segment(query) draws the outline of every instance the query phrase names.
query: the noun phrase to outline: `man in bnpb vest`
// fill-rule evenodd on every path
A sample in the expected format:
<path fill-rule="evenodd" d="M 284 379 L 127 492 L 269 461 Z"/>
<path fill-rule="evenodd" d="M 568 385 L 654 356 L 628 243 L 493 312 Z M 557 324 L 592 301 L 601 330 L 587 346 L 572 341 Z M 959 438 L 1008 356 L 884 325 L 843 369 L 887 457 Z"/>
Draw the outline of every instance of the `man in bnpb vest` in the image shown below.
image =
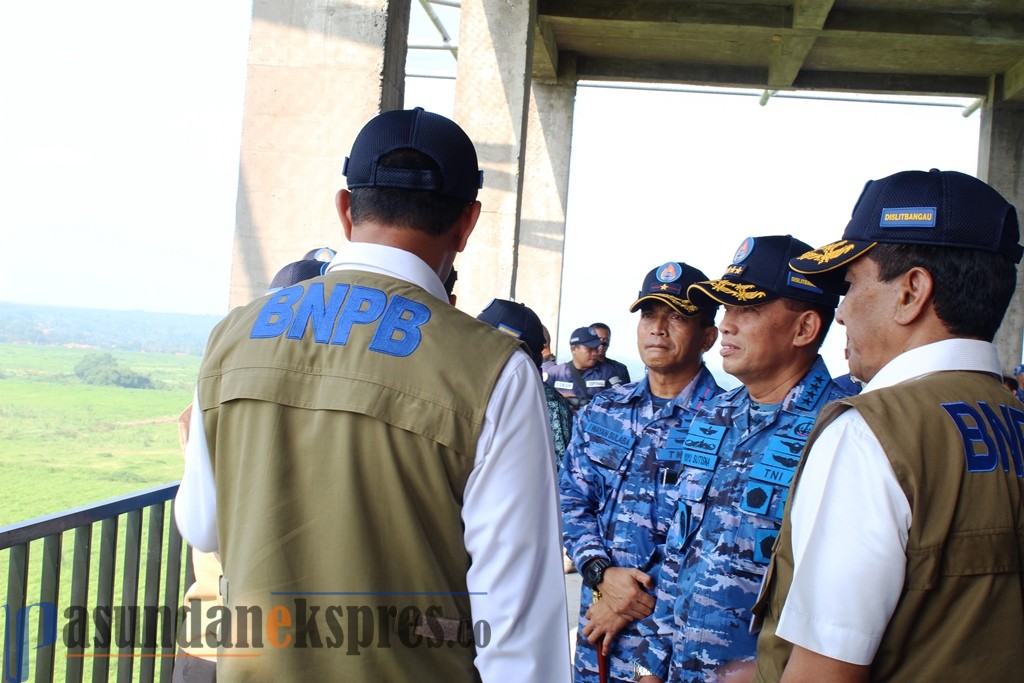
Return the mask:
<path fill-rule="evenodd" d="M 721 390 L 703 362 L 703 353 L 710 349 L 717 337 L 714 303 L 698 307 L 685 298 L 686 287 L 706 277 L 701 271 L 681 262 L 668 262 L 650 271 L 629 311 L 641 311 L 637 326 L 637 349 L 648 371 L 641 381 L 611 388 L 598 395 L 579 412 L 560 478 L 565 547 L 582 576 L 581 611 L 575 659 L 576 681 L 598 683 L 601 657 L 607 663 L 610 680 L 631 681 L 634 674 L 630 654 L 640 639 L 634 621 L 649 614 L 655 601 L 650 593 L 660 570 L 666 533 L 675 505 L 682 438 L 693 415 Z"/>
<path fill-rule="evenodd" d="M 793 487 L 771 568 L 755 611 L 762 617 L 755 681 L 1020 681 L 1024 641 L 1024 475 L 1021 444 L 1024 406 L 1001 386 L 1000 361 L 992 341 L 1015 289 L 1017 263 L 1021 260 L 1017 210 L 994 189 L 968 174 L 933 170 L 901 172 L 866 184 L 841 240 L 794 259 L 792 267 L 824 285 L 829 278 L 848 287 L 836 318 L 848 331 L 850 372 L 867 382 L 860 394 L 826 408 L 812 434 Z"/>
<path fill-rule="evenodd" d="M 217 665 L 220 680 L 566 681 L 570 674 L 555 472 L 541 385 L 536 366 L 517 340 L 449 306 L 443 283 L 476 224 L 482 205 L 475 199 L 482 180 L 472 142 L 454 121 L 417 109 L 381 113 L 360 130 L 344 167 L 349 189 L 338 191 L 336 204 L 347 240 L 325 273 L 234 310 L 213 330 L 200 371 L 184 475 L 174 509 L 183 536 L 199 550 L 220 550 L 224 572 L 220 587 L 227 609 L 247 624 L 228 633 Z"/>
<path fill-rule="evenodd" d="M 604 343 L 594 330 L 588 327 L 581 327 L 573 331 L 569 341 L 572 358 L 563 364 L 546 363 L 542 367 L 544 381 L 564 395 L 575 409 L 587 404 L 596 394 L 607 388 L 622 384 L 623 380 L 616 367 L 600 361 L 599 349 Z"/>
<path fill-rule="evenodd" d="M 692 303 L 724 303 L 725 312 L 719 327 L 723 369 L 744 383 L 705 405 L 692 422 L 683 441 L 677 510 L 666 543 L 666 558 L 658 585 L 656 613 L 640 625 L 646 637 L 636 653 L 638 679 L 701 683 L 723 675 L 732 661 L 754 658 L 757 640 L 748 632 L 752 606 L 769 562 L 771 547 L 780 527 L 787 489 L 818 411 L 828 402 L 845 395 L 833 382 L 819 351 L 832 321 L 838 296 L 826 293 L 789 268 L 789 260 L 810 248 L 788 234 L 746 238 L 721 279 L 694 283 L 686 292 Z"/>

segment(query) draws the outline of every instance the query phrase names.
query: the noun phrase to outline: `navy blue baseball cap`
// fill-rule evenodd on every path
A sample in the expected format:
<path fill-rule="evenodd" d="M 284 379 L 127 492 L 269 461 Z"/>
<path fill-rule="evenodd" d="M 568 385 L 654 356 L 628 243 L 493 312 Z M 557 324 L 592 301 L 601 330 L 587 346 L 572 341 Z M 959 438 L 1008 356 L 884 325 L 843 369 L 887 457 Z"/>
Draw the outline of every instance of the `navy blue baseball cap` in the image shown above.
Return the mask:
<path fill-rule="evenodd" d="M 582 327 L 574 330 L 569 340 L 570 346 L 581 345 L 591 348 L 596 348 L 604 343 L 598 335 L 589 327 Z"/>
<path fill-rule="evenodd" d="M 303 258 L 307 260 L 315 260 L 329 262 L 336 256 L 336 251 L 329 247 L 324 246 L 322 247 L 314 248 L 306 253 Z"/>
<path fill-rule="evenodd" d="M 707 276 L 701 271 L 681 261 L 666 263 L 651 270 L 645 278 L 636 300 L 630 307 L 629 312 L 635 312 L 646 302 L 659 302 L 667 305 L 678 313 L 690 317 L 698 315 L 703 310 L 687 298 L 687 288 L 694 283 L 707 280 Z M 714 312 L 718 305 L 716 301 L 704 306 L 705 311 Z"/>
<path fill-rule="evenodd" d="M 933 169 L 929 171 L 905 171 L 867 183 L 854 208 L 842 239 L 806 253 L 791 261 L 792 269 L 807 275 L 829 272 L 845 266 L 880 243 L 929 245 L 944 247 L 975 249 L 1001 254 L 1016 263 L 1020 262 L 1024 249 L 1018 244 L 1019 230 L 1016 209 L 992 187 L 975 177 L 958 172 Z"/>
<path fill-rule="evenodd" d="M 349 189 L 372 187 L 382 187 L 430 191 L 471 202 L 475 200 L 483 182 L 483 172 L 479 169 L 476 152 L 471 140 L 459 125 L 443 116 L 416 108 L 411 110 L 394 110 L 381 113 L 367 123 L 358 134 L 343 169 Z M 408 169 L 377 166 L 381 157 L 399 149 L 411 149 L 426 155 L 436 163 L 440 170 Z"/>
<path fill-rule="evenodd" d="M 747 237 L 735 252 L 732 262 L 721 279 L 695 283 L 688 288 L 687 297 L 698 306 L 713 302 L 735 306 L 751 306 L 769 302 L 778 298 L 785 298 L 832 307 L 838 306 L 838 295 L 825 291 L 800 274 L 790 269 L 790 260 L 809 251 L 809 245 L 789 235 Z"/>
<path fill-rule="evenodd" d="M 545 344 L 543 326 L 538 316 L 533 310 L 521 303 L 503 299 L 493 299 L 477 317 L 477 319 L 488 324 L 506 334 L 522 341 L 533 359 L 535 364 L 539 367 L 542 361 L 541 350 Z"/>
<path fill-rule="evenodd" d="M 289 287 L 305 280 L 320 276 L 327 271 L 330 262 L 314 259 L 304 259 L 288 264 L 281 268 L 274 277 L 266 293 L 272 293 L 284 288 Z"/>

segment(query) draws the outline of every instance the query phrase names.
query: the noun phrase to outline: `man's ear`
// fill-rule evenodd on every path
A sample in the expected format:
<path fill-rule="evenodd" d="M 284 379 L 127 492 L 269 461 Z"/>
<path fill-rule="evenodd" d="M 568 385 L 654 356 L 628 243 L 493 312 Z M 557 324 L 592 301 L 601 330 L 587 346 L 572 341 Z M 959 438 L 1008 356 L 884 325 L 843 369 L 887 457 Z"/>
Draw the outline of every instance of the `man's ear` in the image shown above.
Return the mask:
<path fill-rule="evenodd" d="M 466 206 L 452 230 L 453 237 L 456 241 L 455 246 L 456 252 L 460 253 L 464 250 L 480 216 L 482 206 L 479 201 L 474 201 Z"/>
<path fill-rule="evenodd" d="M 907 325 L 919 319 L 925 312 L 931 301 L 934 288 L 934 282 L 929 271 L 920 267 L 913 267 L 901 276 L 897 296 L 894 321 L 898 324 Z"/>
<path fill-rule="evenodd" d="M 352 226 L 351 213 L 351 192 L 346 189 L 342 189 L 337 192 L 335 200 L 336 208 L 343 227 L 346 240 L 351 241 Z"/>
<path fill-rule="evenodd" d="M 806 310 L 801 312 L 797 320 L 797 324 L 793 342 L 794 346 L 799 347 L 803 347 L 814 343 L 817 338 L 822 326 L 822 320 L 817 311 L 811 310 Z"/>
<path fill-rule="evenodd" d="M 717 326 L 710 326 L 704 330 L 704 341 L 701 347 L 701 351 L 705 353 L 709 351 L 717 340 L 719 332 Z"/>

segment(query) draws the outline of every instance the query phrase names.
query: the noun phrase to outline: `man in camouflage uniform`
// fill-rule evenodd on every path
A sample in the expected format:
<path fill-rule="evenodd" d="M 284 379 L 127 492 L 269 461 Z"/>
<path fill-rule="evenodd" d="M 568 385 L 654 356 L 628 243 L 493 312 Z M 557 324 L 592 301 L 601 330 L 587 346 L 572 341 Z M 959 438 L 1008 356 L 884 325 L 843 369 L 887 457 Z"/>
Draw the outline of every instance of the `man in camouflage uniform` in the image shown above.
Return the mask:
<path fill-rule="evenodd" d="M 713 318 L 718 305 L 711 302 L 699 309 L 685 298 L 686 287 L 705 278 L 702 272 L 681 262 L 670 262 L 650 271 L 630 311 L 642 311 L 637 330 L 638 351 L 648 371 L 640 382 L 617 386 L 598 394 L 578 415 L 560 480 L 565 547 L 582 576 L 581 614 L 575 661 L 575 681 L 599 681 L 598 647 L 607 653 L 611 681 L 632 681 L 633 671 L 630 655 L 640 640 L 634 621 L 649 614 L 655 602 L 651 594 L 664 556 L 664 542 L 676 501 L 676 483 L 683 436 L 694 413 L 721 390 L 701 359 L 718 337 Z"/>
<path fill-rule="evenodd" d="M 635 653 L 636 680 L 702 683 L 723 675 L 728 662 L 753 659 L 757 638 L 749 634 L 750 613 L 779 530 L 788 487 L 818 412 L 827 402 L 846 395 L 834 382 L 818 351 L 832 321 L 839 297 L 822 291 L 788 268 L 789 259 L 806 252 L 808 245 L 787 235 L 749 238 L 742 243 L 722 279 L 691 285 L 687 295 L 695 304 L 722 303 L 727 308 L 720 327 L 723 369 L 744 383 L 707 404 L 692 421 L 684 442 L 677 508 L 666 544 L 666 557 L 657 588 L 655 614 L 638 624 L 644 641 Z"/>

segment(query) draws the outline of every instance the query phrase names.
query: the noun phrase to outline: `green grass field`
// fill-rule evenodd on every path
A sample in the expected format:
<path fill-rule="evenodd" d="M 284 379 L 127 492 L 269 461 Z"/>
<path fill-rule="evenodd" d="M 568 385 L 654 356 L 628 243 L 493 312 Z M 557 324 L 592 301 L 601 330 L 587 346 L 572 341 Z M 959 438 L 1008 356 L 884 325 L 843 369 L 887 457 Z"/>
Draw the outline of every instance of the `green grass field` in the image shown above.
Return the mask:
<path fill-rule="evenodd" d="M 84 385 L 74 376 L 74 367 L 91 349 L 0 344 L 0 479 L 4 495 L 0 497 L 0 527 L 178 480 L 183 466 L 175 418 L 191 400 L 200 360 L 197 356 L 114 352 L 119 364 L 160 382 L 160 391 Z"/>
<path fill-rule="evenodd" d="M 191 400 L 200 360 L 197 356 L 114 352 L 119 365 L 156 379 L 162 390 L 143 390 L 82 384 L 74 374 L 74 366 L 93 349 L 0 344 L 0 482 L 4 496 L 0 496 L 0 526 L 6 526 L 179 480 L 183 466 L 175 419 Z M 66 532 L 61 564 L 59 613 L 68 605 L 72 569 L 73 532 Z M 37 601 L 42 545 L 34 542 L 30 551 L 29 602 Z M 96 571 L 101 533 L 97 524 L 93 531 L 90 601 L 95 601 L 97 588 Z M 121 604 L 121 573 L 125 528 L 119 527 L 114 604 Z M 7 593 L 7 563 L 10 551 L 0 551 L 0 602 Z M 67 650 L 58 644 L 54 681 L 63 681 Z M 1 614 L 0 632 L 7 633 L 7 614 Z M 89 659 L 85 666 L 88 681 L 95 662 Z M 31 668 L 34 672 L 35 651 L 31 652 Z M 174 521 L 167 516 L 164 527 Z M 113 671 L 118 662 L 108 662 Z"/>

